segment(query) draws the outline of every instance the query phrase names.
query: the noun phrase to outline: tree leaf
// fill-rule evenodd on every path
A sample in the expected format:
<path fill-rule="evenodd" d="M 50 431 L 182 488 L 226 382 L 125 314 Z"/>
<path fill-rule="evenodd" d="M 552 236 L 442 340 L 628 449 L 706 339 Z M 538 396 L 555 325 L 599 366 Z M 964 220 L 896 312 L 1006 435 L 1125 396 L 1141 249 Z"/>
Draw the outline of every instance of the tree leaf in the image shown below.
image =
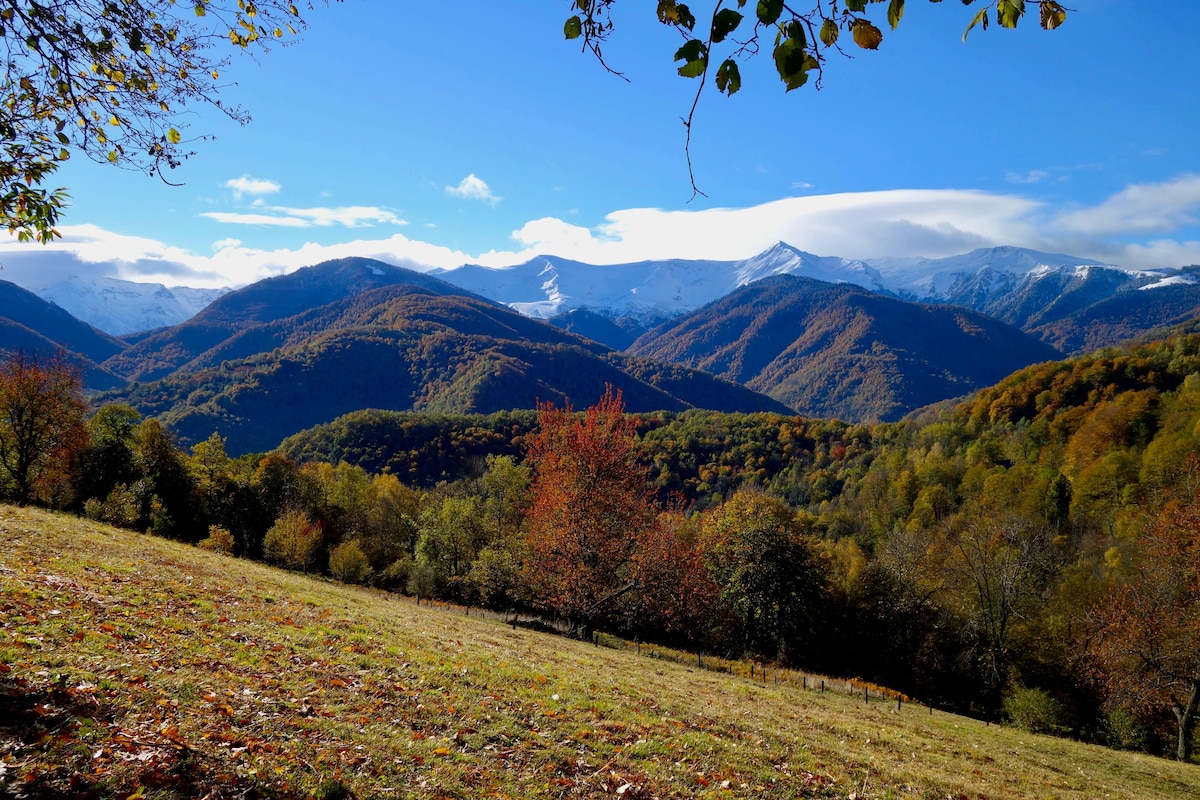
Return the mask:
<path fill-rule="evenodd" d="M 764 25 L 772 25 L 778 20 L 782 13 L 784 5 L 783 0 L 758 0 L 756 11 L 756 15 L 760 23 Z"/>
<path fill-rule="evenodd" d="M 1048 30 L 1054 30 L 1065 22 L 1067 14 L 1065 9 L 1058 3 L 1053 0 L 1043 0 L 1040 4 L 1040 23 L 1042 28 Z"/>
<path fill-rule="evenodd" d="M 875 26 L 867 20 L 863 18 L 859 18 L 855 20 L 852 29 L 852 34 L 855 42 L 860 48 L 877 50 L 883 38 L 882 32 Z"/>
<path fill-rule="evenodd" d="M 988 9 L 985 7 L 980 9 L 971 21 L 964 32 L 963 37 L 963 41 L 965 42 L 970 31 L 978 24 L 982 22 L 983 28 L 985 31 L 988 26 Z"/>
<path fill-rule="evenodd" d="M 819 33 L 821 41 L 827 46 L 831 46 L 837 42 L 839 35 L 839 29 L 836 23 L 831 19 L 826 19 L 822 24 Z"/>
<path fill-rule="evenodd" d="M 817 64 L 802 44 L 793 39 L 785 38 L 775 47 L 773 55 L 778 73 L 788 92 L 804 85 L 807 81 L 807 71 Z"/>
<path fill-rule="evenodd" d="M 674 60 L 686 62 L 677 71 L 680 76 L 692 78 L 701 76 L 705 71 L 707 64 L 707 50 L 703 42 L 693 38 L 676 51 Z"/>
<path fill-rule="evenodd" d="M 845 0 L 844 4 L 847 11 L 858 13 L 866 11 L 867 0 Z"/>
<path fill-rule="evenodd" d="M 1024 13 L 1025 9 L 1024 4 L 1024 0 L 998 0 L 996 7 L 997 22 L 1003 27 L 1008 28 L 1016 28 L 1020 18 Z"/>
<path fill-rule="evenodd" d="M 903 15 L 904 11 L 905 0 L 890 0 L 887 16 L 891 29 L 895 30 L 899 22 Z"/>
<path fill-rule="evenodd" d="M 727 8 L 723 8 L 714 16 L 711 32 L 711 42 L 717 43 L 722 41 L 739 26 L 743 18 L 742 14 L 732 9 Z"/>
<path fill-rule="evenodd" d="M 172 144 L 176 144 L 180 143 L 181 139 L 181 133 L 176 129 L 172 128 L 168 130 L 167 137 L 168 141 Z"/>
<path fill-rule="evenodd" d="M 729 95 L 736 93 L 740 88 L 741 84 L 740 71 L 737 62 L 732 59 L 726 59 L 719 67 L 716 74 L 716 84 L 719 92 Z"/>
<path fill-rule="evenodd" d="M 580 17 L 577 15 L 569 18 L 564 25 L 564 35 L 566 39 L 570 40 L 578 38 L 582 35 L 582 22 Z"/>

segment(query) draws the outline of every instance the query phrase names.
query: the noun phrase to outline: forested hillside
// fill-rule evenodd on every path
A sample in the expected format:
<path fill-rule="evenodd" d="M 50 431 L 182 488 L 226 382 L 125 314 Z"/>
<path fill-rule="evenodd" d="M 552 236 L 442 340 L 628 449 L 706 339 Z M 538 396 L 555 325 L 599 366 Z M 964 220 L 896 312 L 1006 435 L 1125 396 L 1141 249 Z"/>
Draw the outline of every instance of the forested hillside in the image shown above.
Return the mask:
<path fill-rule="evenodd" d="M 586 404 L 609 384 L 622 389 L 632 410 L 706 408 L 728 411 L 787 410 L 784 405 L 745 388 L 693 369 L 659 364 L 620 353 L 486 301 L 455 294 L 440 294 L 406 284 L 368 290 L 288 317 L 227 331 L 223 340 L 175 369 L 169 376 L 107 395 L 103 400 L 127 402 L 146 415 L 158 416 L 187 443 L 197 443 L 215 432 L 224 438 L 231 454 L 270 450 L 291 434 L 361 409 L 420 410 L 435 413 L 485 413 L 535 407 L 538 401 Z M 236 292 L 213 306 L 238 300 Z"/>
<path fill-rule="evenodd" d="M 933 408 L 899 422 L 855 425 L 775 413 L 657 412 L 629 415 L 621 392 L 611 387 L 584 413 L 545 401 L 535 413 L 472 415 L 358 412 L 290 439 L 281 453 L 232 459 L 216 433 L 181 453 L 161 424 L 126 406 L 106 405 L 88 422 L 84 436 L 71 426 L 38 456 L 36 474 L 4 478 L 10 497 L 23 476 L 26 499 L 77 510 L 91 517 L 385 589 L 559 618 L 580 636 L 603 630 L 725 655 L 742 654 L 886 685 L 929 703 L 1041 730 L 1190 758 L 1200 681 L 1192 679 L 1200 652 L 1199 579 L 1200 464 L 1195 457 L 1200 420 L 1200 335 L 1184 333 L 1159 341 L 1028 367 L 959 404 Z M 340 383 L 344 395 L 372 375 L 366 363 Z M 60 416 L 67 420 L 82 405 L 64 398 Z M 457 345 L 443 332 L 434 341 L 439 353 Z"/>
<path fill-rule="evenodd" d="M 968 394 L 1025 365 L 1060 357 L 1057 351 L 1015 328 L 967 309 L 915 304 L 876 294 L 849 284 L 832 284 L 786 274 L 756 281 L 704 307 L 642 335 L 629 349 L 636 355 L 701 369 L 769 395 L 806 416 L 834 417 L 854 421 L 892 421 L 927 404 Z"/>

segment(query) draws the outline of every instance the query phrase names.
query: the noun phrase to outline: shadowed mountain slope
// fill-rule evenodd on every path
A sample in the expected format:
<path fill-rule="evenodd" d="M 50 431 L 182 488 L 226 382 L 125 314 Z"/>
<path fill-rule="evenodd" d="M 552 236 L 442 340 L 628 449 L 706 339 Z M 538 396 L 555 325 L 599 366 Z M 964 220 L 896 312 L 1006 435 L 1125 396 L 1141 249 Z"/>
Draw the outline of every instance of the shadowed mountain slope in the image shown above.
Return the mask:
<path fill-rule="evenodd" d="M 372 289 L 400 284 L 424 289 L 431 293 L 445 295 L 463 295 L 462 289 L 426 275 L 366 258 L 345 258 L 304 268 L 289 274 L 266 279 L 220 297 L 185 323 L 158 331 L 141 338 L 131 347 L 105 364 L 108 369 L 129 379 L 143 381 L 164 377 L 230 339 L 262 324 L 277 322 L 311 312 L 332 302 L 353 298 Z"/>
<path fill-rule="evenodd" d="M 693 369 L 654 363 L 618 352 L 477 298 L 437 295 L 417 287 L 388 286 L 245 330 L 165 378 L 109 395 L 108 399 L 129 402 L 145 415 L 159 415 L 187 442 L 195 443 L 215 431 L 228 438 L 227 449 L 231 454 L 270 449 L 291 434 L 359 409 L 420 410 L 451 413 L 482 413 L 535 406 L 540 400 L 583 407 L 596 401 L 607 383 L 621 390 L 631 411 L 678 410 L 695 407 L 732 411 L 787 410 L 784 405 L 745 388 Z"/>
<path fill-rule="evenodd" d="M 806 415 L 837 417 L 853 421 L 894 420 L 914 409 L 985 386 L 1026 365 L 1058 357 L 1057 351 L 1008 325 L 967 309 L 908 303 L 845 284 L 833 284 L 792 276 L 776 276 L 745 286 L 718 301 L 653 330 L 638 339 L 629 351 L 633 354 L 702 369 L 760 391 Z"/>

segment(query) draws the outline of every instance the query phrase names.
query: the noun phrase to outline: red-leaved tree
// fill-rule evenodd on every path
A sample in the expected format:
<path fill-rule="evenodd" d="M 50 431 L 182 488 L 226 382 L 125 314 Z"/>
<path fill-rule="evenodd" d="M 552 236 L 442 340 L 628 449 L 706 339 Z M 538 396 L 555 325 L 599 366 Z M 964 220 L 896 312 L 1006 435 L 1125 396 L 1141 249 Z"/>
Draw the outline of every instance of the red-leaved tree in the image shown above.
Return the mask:
<path fill-rule="evenodd" d="M 639 586 L 630 569 L 631 559 L 645 532 L 653 525 L 654 515 L 643 471 L 633 459 L 637 419 L 625 415 L 621 393 L 609 386 L 598 402 L 581 415 L 549 403 L 538 404 L 538 429 L 527 441 L 527 459 L 534 470 L 525 581 L 538 604 L 568 620 L 574 630 L 586 633 L 621 597 Z"/>
<path fill-rule="evenodd" d="M 85 404 L 82 395 L 82 384 L 77 370 L 60 358 L 43 358 L 17 351 L 0 361 L 0 488 L 19 505 L 24 506 L 41 494 L 52 494 L 38 491 L 51 483 L 61 483 L 73 458 L 86 444 L 86 429 L 84 423 Z"/>
<path fill-rule="evenodd" d="M 1095 645 L 1101 675 L 1113 698 L 1139 711 L 1154 711 L 1169 708 L 1175 718 L 1177 739 L 1176 756 L 1181 762 L 1190 759 L 1192 735 L 1200 705 L 1200 497 L 1194 491 L 1182 502 L 1173 501 L 1164 508 L 1139 541 L 1140 556 L 1133 579 L 1118 589 L 1107 605 L 1101 609 Z M 1194 455 L 1189 458 L 1189 473 L 1194 476 L 1200 475 L 1200 464 Z"/>

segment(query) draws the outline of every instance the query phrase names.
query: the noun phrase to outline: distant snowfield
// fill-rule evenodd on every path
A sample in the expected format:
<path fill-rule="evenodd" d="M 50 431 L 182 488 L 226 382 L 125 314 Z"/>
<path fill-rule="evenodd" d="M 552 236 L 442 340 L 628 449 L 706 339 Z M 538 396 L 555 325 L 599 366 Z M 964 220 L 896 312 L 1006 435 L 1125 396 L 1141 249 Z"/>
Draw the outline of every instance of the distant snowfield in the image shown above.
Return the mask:
<path fill-rule="evenodd" d="M 179 324 L 189 319 L 218 297 L 228 292 L 229 288 L 215 289 L 201 289 L 186 287 L 167 287 L 161 284 L 139 283 L 104 277 L 82 277 L 74 276 L 50 285 L 35 292 L 42 298 L 54 303 L 77 318 L 107 333 L 121 335 Z"/>

